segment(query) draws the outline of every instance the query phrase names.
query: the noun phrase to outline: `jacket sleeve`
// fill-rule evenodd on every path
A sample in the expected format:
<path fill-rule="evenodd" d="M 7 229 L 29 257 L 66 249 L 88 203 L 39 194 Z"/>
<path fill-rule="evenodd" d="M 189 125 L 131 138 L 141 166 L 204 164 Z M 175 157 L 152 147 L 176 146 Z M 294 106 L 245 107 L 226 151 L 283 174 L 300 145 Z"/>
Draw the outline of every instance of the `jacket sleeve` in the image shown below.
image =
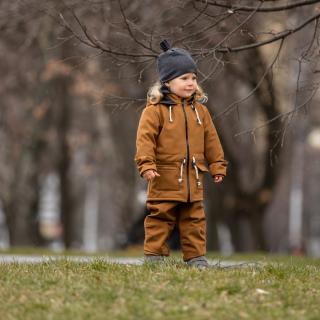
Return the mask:
<path fill-rule="evenodd" d="M 204 127 L 205 149 L 205 157 L 208 162 L 210 172 L 212 176 L 220 174 L 225 176 L 228 162 L 224 159 L 224 153 L 221 145 L 220 140 L 208 109 L 204 107 L 205 116 L 204 117 Z"/>
<path fill-rule="evenodd" d="M 160 121 L 159 116 L 156 109 L 156 106 L 150 105 L 145 108 L 142 113 L 139 123 L 137 132 L 136 143 L 136 150 L 135 161 L 138 167 L 139 172 L 141 177 L 145 171 L 151 169 L 156 170 L 156 143 L 157 137 L 160 131 Z"/>

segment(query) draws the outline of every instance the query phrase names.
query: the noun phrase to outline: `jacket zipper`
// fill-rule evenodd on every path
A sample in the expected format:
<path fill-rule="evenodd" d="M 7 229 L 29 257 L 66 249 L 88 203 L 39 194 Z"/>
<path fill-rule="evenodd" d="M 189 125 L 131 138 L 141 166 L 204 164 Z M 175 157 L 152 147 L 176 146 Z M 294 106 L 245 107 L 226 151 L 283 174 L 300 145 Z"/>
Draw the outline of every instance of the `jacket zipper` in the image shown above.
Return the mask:
<path fill-rule="evenodd" d="M 187 166 L 187 183 L 188 195 L 187 202 L 190 202 L 190 189 L 189 172 L 189 157 L 190 159 L 189 152 L 189 147 L 188 132 L 188 128 L 187 115 L 185 109 L 186 105 L 186 101 L 187 100 L 183 99 L 183 103 L 182 103 L 184 115 L 185 120 L 186 138 L 187 154 L 187 158 L 186 162 Z"/>

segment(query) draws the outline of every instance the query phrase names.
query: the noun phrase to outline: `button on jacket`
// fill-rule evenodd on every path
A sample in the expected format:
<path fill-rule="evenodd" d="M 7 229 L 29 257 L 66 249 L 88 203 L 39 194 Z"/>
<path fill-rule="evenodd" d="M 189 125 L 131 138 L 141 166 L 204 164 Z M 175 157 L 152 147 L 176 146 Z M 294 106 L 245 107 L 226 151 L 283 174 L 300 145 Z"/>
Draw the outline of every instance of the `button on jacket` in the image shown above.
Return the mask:
<path fill-rule="evenodd" d="M 203 174 L 208 171 L 213 176 L 218 174 L 226 175 L 227 160 L 225 161 L 222 147 L 208 109 L 203 105 L 194 101 L 193 97 L 187 99 L 183 99 L 173 94 L 170 94 L 158 104 L 148 104 L 143 111 L 139 123 L 136 142 L 136 154 L 135 159 L 141 177 L 146 170 L 152 169 L 157 171 L 161 177 L 155 177 L 148 185 L 148 191 L 147 200 L 165 200 L 187 202 L 191 202 L 203 200 Z"/>

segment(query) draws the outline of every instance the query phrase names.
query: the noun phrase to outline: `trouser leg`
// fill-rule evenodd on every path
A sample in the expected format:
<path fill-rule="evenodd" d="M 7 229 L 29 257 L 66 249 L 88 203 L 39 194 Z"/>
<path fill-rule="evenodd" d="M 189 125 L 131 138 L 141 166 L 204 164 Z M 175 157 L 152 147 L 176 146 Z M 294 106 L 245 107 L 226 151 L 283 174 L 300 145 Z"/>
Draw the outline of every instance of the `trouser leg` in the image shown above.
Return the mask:
<path fill-rule="evenodd" d="M 175 225 L 177 217 L 176 208 L 178 203 L 173 201 L 147 201 L 147 207 L 150 214 L 145 218 L 144 225 L 145 232 L 144 249 L 144 253 L 147 255 L 161 255 L 168 256 L 170 252 L 168 245 L 166 243 Z"/>
<path fill-rule="evenodd" d="M 180 210 L 179 215 L 179 226 L 180 238 L 181 246 L 183 254 L 183 259 L 186 261 L 196 257 L 202 256 L 206 254 L 206 222 L 204 210 L 202 201 L 197 201 L 192 203 L 183 203 L 179 206 Z"/>

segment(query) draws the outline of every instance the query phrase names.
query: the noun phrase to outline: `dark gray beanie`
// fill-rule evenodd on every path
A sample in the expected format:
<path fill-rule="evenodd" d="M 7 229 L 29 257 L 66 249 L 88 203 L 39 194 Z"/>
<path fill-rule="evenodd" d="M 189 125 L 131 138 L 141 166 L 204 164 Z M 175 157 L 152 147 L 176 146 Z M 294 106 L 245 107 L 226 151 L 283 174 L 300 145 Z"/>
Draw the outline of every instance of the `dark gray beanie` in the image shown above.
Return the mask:
<path fill-rule="evenodd" d="M 160 80 L 163 83 L 173 79 L 179 76 L 189 72 L 196 73 L 197 68 L 195 62 L 191 56 L 189 52 L 181 48 L 171 48 L 167 40 L 163 40 L 160 44 L 161 49 L 165 52 L 160 54 L 157 60 L 157 66 L 159 74 Z"/>

